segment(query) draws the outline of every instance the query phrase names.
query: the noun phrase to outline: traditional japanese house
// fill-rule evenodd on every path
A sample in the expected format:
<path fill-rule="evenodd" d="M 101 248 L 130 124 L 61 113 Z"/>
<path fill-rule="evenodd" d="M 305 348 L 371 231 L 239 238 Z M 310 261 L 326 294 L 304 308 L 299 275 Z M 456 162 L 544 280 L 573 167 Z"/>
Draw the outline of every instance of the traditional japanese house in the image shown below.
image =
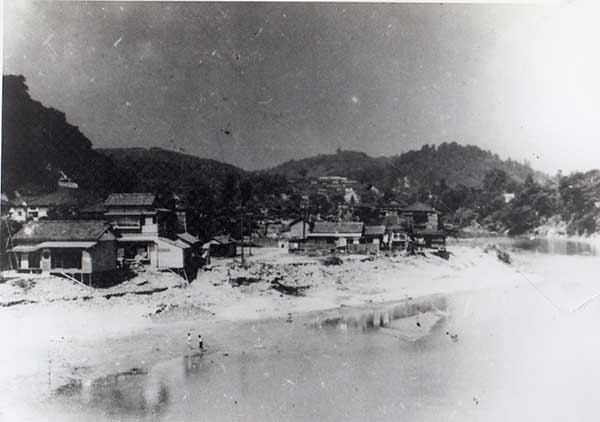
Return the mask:
<path fill-rule="evenodd" d="M 446 234 L 442 225 L 439 212 L 431 206 L 420 202 L 417 202 L 405 208 L 401 211 L 401 216 L 408 219 L 411 226 L 411 237 L 416 246 L 420 247 L 435 248 L 445 248 Z"/>
<path fill-rule="evenodd" d="M 173 211 L 158 207 L 155 194 L 148 193 L 113 193 L 104 201 L 105 213 L 105 218 L 118 229 L 121 236 L 118 241 L 118 262 L 123 265 L 127 264 L 146 265 L 157 268 L 186 268 L 191 255 L 190 244 L 176 237 L 178 224 L 177 215 Z"/>
<path fill-rule="evenodd" d="M 63 273 L 82 281 L 91 281 L 93 275 L 115 270 L 117 262 L 117 241 L 118 235 L 110 225 L 103 221 L 58 221 L 49 221 L 30 222 L 24 225 L 18 233 L 12 237 L 14 247 L 9 251 L 14 255 L 18 271 L 36 272 Z"/>
<path fill-rule="evenodd" d="M 307 238 L 303 245 L 304 249 L 316 249 L 324 251 L 333 251 L 337 250 L 348 251 L 350 245 L 354 244 L 358 245 L 362 236 L 364 223 L 360 222 L 332 222 L 316 221 L 311 231 L 307 234 Z"/>
<path fill-rule="evenodd" d="M 402 218 L 394 214 L 390 214 L 384 218 L 385 233 L 383 241 L 383 248 L 389 250 L 401 250 L 406 249 L 410 241 L 411 226 L 406 218 Z"/>

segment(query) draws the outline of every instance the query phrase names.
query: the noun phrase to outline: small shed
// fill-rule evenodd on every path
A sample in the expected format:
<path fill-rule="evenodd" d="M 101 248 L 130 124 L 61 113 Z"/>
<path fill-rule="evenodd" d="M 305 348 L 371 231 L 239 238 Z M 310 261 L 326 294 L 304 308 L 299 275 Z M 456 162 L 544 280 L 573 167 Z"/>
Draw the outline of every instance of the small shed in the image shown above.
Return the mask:
<path fill-rule="evenodd" d="M 209 256 L 214 257 L 235 257 L 237 254 L 237 242 L 228 235 L 221 235 L 213 237 L 210 241 L 203 244 L 202 249 L 209 251 Z"/>

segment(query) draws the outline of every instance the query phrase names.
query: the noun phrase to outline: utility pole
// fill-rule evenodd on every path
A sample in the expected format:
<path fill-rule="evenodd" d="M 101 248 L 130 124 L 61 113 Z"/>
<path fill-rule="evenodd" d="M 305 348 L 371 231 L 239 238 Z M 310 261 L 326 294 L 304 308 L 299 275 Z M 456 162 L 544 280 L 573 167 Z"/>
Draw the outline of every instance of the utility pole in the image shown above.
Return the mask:
<path fill-rule="evenodd" d="M 244 254 L 244 245 L 243 224 L 243 201 L 244 200 L 240 199 L 240 228 L 241 248 L 241 257 L 242 265 L 245 261 Z"/>

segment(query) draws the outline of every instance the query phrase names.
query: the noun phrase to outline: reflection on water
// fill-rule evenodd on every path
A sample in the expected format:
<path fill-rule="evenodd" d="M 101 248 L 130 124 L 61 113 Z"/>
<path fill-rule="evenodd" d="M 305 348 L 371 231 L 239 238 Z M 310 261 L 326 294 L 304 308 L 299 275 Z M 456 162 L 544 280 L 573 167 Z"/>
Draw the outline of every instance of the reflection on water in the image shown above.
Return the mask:
<path fill-rule="evenodd" d="M 484 290 L 445 297 L 433 297 L 429 303 L 417 301 L 363 310 L 341 309 L 338 315 L 328 314 L 321 320 L 295 318 L 294 322 L 268 321 L 236 325 L 222 332 L 223 344 L 206 353 L 174 359 L 151 368 L 147 374 L 117 375 L 83 385 L 80 392 L 64 398 L 64 408 L 54 420 L 196 421 L 201 420 L 286 421 L 322 420 L 327 421 L 420 421 L 443 420 L 471 421 L 600 420 L 600 411 L 593 400 L 600 375 L 597 357 L 600 353 L 600 336 L 592 335 L 600 318 L 600 303 L 593 302 L 580 313 L 563 314 L 540 297 L 537 291 L 525 285 L 498 290 Z M 445 314 L 418 341 L 403 341 L 394 335 L 406 323 L 415 330 L 421 329 L 426 315 Z"/>
<path fill-rule="evenodd" d="M 396 320 L 402 319 L 429 312 L 441 314 L 447 309 L 447 299 L 443 296 L 432 296 L 425 298 L 421 298 L 414 300 L 410 300 L 397 304 L 389 306 L 379 306 L 369 310 L 349 310 L 338 315 L 321 318 L 311 324 L 313 327 L 324 328 L 328 328 L 357 329 L 363 331 L 373 330 L 382 327 L 387 327 Z"/>
<path fill-rule="evenodd" d="M 520 250 L 538 253 L 556 255 L 571 255 L 592 256 L 596 256 L 599 254 L 595 245 L 590 243 L 561 239 L 550 239 L 536 238 L 532 239 L 518 238 L 500 241 L 500 243 L 509 247 L 515 250 Z"/>

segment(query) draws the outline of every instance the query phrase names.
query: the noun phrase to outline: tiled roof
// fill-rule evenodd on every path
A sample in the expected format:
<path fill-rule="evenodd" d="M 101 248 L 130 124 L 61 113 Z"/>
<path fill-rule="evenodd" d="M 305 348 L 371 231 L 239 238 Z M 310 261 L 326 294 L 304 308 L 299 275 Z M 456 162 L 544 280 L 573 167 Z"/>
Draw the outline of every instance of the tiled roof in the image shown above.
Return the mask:
<path fill-rule="evenodd" d="M 364 233 L 366 235 L 373 235 L 371 236 L 383 235 L 385 232 L 385 226 L 381 225 L 376 225 L 378 226 L 365 226 Z"/>
<path fill-rule="evenodd" d="M 108 198 L 104 202 L 104 206 L 152 206 L 154 203 L 156 198 L 154 194 L 150 193 L 111 193 Z"/>
<path fill-rule="evenodd" d="M 328 233 L 362 233 L 364 223 L 360 222 L 321 222 L 316 222 L 311 233 L 315 234 Z"/>
<path fill-rule="evenodd" d="M 23 226 L 13 239 L 17 241 L 35 241 L 39 242 L 48 241 L 95 241 L 106 231 L 110 229 L 110 225 L 103 221 L 91 220 L 85 221 L 50 221 L 30 222 Z"/>

